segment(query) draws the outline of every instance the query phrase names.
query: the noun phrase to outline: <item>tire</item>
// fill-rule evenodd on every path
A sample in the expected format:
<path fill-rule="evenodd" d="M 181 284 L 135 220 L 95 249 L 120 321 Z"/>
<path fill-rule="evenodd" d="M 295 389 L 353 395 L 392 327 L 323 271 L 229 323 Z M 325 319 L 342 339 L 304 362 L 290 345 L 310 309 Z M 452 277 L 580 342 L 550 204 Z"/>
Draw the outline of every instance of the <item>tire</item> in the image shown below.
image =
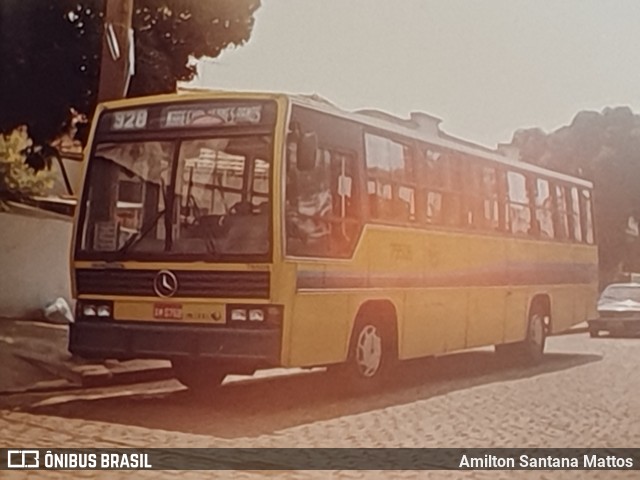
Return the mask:
<path fill-rule="evenodd" d="M 495 345 L 495 352 L 501 358 L 523 364 L 531 365 L 540 363 L 543 358 L 547 332 L 547 327 L 545 323 L 545 318 L 546 314 L 543 309 L 532 307 L 527 326 L 526 336 L 523 341 L 514 343 Z"/>
<path fill-rule="evenodd" d="M 172 366 L 174 374 L 177 380 L 193 392 L 207 394 L 216 392 L 220 387 L 227 374 L 225 370 L 206 361 L 195 359 L 179 359 L 172 359 Z"/>
<path fill-rule="evenodd" d="M 529 317 L 527 328 L 526 337 L 524 341 L 518 344 L 518 355 L 523 362 L 527 364 L 536 364 L 541 362 L 543 358 L 547 332 L 547 328 L 545 322 L 545 312 L 539 308 L 532 307 Z"/>
<path fill-rule="evenodd" d="M 389 380 L 390 374 L 398 362 L 397 347 L 397 338 L 395 324 L 390 325 L 389 321 L 384 321 L 374 318 L 361 318 L 357 320 L 353 330 L 347 367 L 349 374 L 355 386 L 359 388 L 367 388 L 379 386 Z"/>

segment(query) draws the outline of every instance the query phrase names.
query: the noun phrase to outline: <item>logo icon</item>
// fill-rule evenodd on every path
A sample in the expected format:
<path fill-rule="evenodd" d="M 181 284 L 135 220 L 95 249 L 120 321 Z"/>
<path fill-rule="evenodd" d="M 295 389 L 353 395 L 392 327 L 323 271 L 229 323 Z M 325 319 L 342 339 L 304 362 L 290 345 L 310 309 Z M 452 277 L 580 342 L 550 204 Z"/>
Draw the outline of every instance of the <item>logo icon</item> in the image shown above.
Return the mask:
<path fill-rule="evenodd" d="M 40 464 L 39 459 L 39 450 L 8 450 L 7 467 L 10 469 L 18 469 L 39 468 Z"/>
<path fill-rule="evenodd" d="M 166 270 L 159 271 L 154 280 L 154 290 L 157 295 L 164 298 L 171 297 L 177 292 L 178 288 L 178 282 L 177 278 L 173 272 Z"/>

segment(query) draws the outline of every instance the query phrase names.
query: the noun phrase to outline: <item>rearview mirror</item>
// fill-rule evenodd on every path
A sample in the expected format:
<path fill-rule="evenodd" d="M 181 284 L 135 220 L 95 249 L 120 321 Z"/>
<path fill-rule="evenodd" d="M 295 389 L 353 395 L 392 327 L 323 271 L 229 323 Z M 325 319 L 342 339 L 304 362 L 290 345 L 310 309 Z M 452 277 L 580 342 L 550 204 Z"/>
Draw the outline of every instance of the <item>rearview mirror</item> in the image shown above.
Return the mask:
<path fill-rule="evenodd" d="M 316 165 L 316 157 L 318 144 L 316 132 L 309 132 L 300 136 L 297 143 L 297 169 L 304 171 L 313 170 Z"/>

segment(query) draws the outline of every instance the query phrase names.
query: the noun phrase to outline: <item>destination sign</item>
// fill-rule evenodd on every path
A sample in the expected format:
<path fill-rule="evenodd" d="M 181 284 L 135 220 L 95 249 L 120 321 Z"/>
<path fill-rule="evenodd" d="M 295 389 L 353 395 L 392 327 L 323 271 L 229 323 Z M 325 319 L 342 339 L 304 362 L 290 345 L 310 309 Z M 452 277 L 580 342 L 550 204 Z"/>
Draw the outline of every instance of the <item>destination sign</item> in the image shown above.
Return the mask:
<path fill-rule="evenodd" d="M 242 124 L 259 124 L 262 116 L 262 105 L 243 106 L 213 107 L 205 108 L 195 105 L 196 106 L 172 107 L 165 109 L 164 116 L 164 128 L 178 128 L 190 126 L 214 126 L 221 125 L 230 126 Z"/>
<path fill-rule="evenodd" d="M 117 133 L 122 132 L 215 127 L 253 126 L 273 124 L 275 120 L 275 103 L 270 102 L 211 101 L 206 102 L 152 105 L 145 107 L 106 112 L 101 118 L 98 130 Z"/>

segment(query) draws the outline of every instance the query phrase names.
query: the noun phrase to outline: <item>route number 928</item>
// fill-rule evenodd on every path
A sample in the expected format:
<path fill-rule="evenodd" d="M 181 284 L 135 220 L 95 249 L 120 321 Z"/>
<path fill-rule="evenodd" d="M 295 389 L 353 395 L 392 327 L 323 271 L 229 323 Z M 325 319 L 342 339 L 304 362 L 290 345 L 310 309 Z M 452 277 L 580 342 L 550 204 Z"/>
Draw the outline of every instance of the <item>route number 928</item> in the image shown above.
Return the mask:
<path fill-rule="evenodd" d="M 114 113 L 113 130 L 125 130 L 144 129 L 147 124 L 148 113 L 146 109 L 141 109 L 137 110 L 132 110 L 117 112 Z"/>

